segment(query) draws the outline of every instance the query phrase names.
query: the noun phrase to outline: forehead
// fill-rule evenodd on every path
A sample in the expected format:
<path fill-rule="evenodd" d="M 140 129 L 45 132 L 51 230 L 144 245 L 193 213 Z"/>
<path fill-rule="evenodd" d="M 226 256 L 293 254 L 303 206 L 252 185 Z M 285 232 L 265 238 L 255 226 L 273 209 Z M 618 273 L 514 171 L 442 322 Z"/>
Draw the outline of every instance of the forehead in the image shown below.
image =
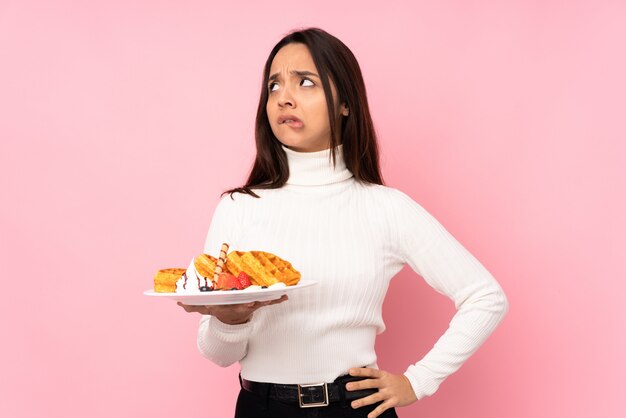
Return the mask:
<path fill-rule="evenodd" d="M 270 74 L 290 69 L 304 70 L 317 71 L 312 57 L 306 45 L 298 43 L 292 43 L 281 48 L 275 56 L 270 67 Z"/>

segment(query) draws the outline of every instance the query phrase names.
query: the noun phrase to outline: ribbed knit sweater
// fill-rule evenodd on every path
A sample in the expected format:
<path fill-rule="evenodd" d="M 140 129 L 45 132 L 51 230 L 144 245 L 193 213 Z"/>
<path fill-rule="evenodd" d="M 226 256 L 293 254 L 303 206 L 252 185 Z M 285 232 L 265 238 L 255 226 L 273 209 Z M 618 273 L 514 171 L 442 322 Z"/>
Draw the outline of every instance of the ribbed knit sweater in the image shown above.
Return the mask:
<path fill-rule="evenodd" d="M 335 167 L 329 159 L 330 150 L 310 153 L 300 153 L 283 147 L 287 155 L 290 175 L 286 185 L 278 189 L 254 190 L 261 198 L 238 193 L 224 196 L 217 205 L 209 230 L 204 251 L 217 257 L 222 242 L 228 242 L 231 250 L 245 251 L 256 250 L 271 252 L 291 262 L 304 279 L 317 281 L 316 285 L 291 293 L 285 302 L 256 310 L 249 322 L 241 325 L 227 325 L 208 315 L 201 318 L 198 335 L 198 346 L 201 353 L 218 365 L 227 366 L 239 361 L 243 378 L 254 381 L 293 384 L 330 382 L 353 367 L 376 367 L 375 337 L 386 329 L 382 317 L 382 305 L 391 279 L 407 264 L 433 288 L 451 299 L 457 309 L 447 329 L 425 356 L 404 371 L 418 399 L 433 394 L 444 379 L 456 371 L 479 347 L 494 330 L 508 309 L 508 301 L 496 280 L 437 220 L 411 198 L 394 188 L 357 182 L 347 168 L 339 145 Z"/>

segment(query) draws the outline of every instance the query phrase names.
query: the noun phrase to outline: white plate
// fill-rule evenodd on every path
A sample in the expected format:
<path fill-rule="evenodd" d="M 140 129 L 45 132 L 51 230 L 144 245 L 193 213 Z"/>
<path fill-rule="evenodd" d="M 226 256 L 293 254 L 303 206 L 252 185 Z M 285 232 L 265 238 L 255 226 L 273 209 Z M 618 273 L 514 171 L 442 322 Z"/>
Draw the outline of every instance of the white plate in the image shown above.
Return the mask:
<path fill-rule="evenodd" d="M 146 290 L 143 295 L 169 298 L 183 303 L 187 305 L 223 305 L 245 303 L 259 301 L 267 301 L 277 299 L 286 294 L 317 284 L 317 281 L 307 280 L 300 280 L 296 285 L 284 287 L 260 289 L 247 291 L 239 290 L 230 290 L 203 292 L 195 294 L 171 293 L 156 292 L 153 290 Z"/>

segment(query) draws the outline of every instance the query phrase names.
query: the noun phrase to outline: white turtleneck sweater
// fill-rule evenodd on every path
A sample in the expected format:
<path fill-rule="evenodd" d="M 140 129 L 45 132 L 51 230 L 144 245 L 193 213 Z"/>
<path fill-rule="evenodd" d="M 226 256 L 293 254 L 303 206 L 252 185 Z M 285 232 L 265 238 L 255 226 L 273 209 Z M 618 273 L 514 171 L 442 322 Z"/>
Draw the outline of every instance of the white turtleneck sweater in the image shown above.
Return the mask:
<path fill-rule="evenodd" d="M 405 194 L 390 187 L 359 183 L 346 168 L 339 145 L 335 168 L 329 160 L 330 150 L 300 154 L 283 146 L 288 158 L 290 174 L 286 185 L 279 189 L 255 191 L 260 199 L 244 194 L 225 195 L 218 204 L 211 223 L 204 251 L 217 257 L 222 242 L 229 242 L 231 250 L 259 250 L 273 253 L 291 262 L 304 279 L 317 281 L 316 285 L 291 293 L 286 302 L 261 308 L 254 313 L 250 322 L 239 325 L 227 325 L 210 316 L 201 317 L 198 335 L 198 347 L 203 355 L 219 365 L 227 366 L 239 361 L 243 378 L 254 381 L 294 384 L 330 382 L 353 367 L 376 367 L 375 337 L 386 329 L 382 317 L 382 304 L 391 279 L 407 264 L 432 287 L 452 300 L 457 310 L 446 331 L 423 358 L 407 368 L 406 373 L 418 399 L 433 394 L 445 378 L 456 371 L 479 347 L 494 330 L 508 309 L 508 302 L 500 286 L 488 271 L 429 213 Z"/>

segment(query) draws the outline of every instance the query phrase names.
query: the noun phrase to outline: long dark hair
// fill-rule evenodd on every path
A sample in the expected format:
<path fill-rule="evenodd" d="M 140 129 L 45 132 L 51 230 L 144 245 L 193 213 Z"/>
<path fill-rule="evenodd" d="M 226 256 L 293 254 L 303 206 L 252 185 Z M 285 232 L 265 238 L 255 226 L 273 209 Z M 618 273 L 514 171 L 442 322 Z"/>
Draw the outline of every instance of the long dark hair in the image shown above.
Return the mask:
<path fill-rule="evenodd" d="M 291 31 L 274 46 L 265 64 L 260 98 L 256 117 L 255 132 L 257 154 L 249 176 L 244 186 L 225 191 L 223 194 L 239 192 L 258 197 L 251 189 L 273 189 L 282 187 L 289 178 L 289 169 L 286 154 L 272 131 L 266 109 L 268 97 L 268 81 L 271 64 L 275 56 L 283 46 L 293 43 L 304 44 L 308 49 L 319 72 L 327 103 L 331 135 L 330 145 L 332 160 L 335 164 L 335 146 L 343 144 L 343 154 L 346 166 L 358 181 L 383 185 L 383 180 L 380 172 L 377 140 L 368 105 L 365 86 L 359 64 L 353 54 L 343 42 L 318 27 Z M 340 136 L 335 129 L 335 107 L 332 93 L 328 78 L 332 80 L 336 87 L 339 103 L 346 103 L 350 114 L 342 119 Z"/>

